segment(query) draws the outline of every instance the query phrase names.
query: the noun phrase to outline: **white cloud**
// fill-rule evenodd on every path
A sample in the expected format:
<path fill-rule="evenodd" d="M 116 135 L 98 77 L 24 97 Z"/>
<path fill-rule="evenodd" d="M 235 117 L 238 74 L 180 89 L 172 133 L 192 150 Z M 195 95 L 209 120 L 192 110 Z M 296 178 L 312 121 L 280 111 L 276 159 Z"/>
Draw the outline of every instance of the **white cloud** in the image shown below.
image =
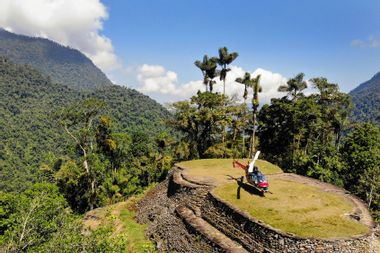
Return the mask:
<path fill-rule="evenodd" d="M 356 39 L 351 42 L 351 46 L 365 48 L 376 48 L 380 47 L 380 38 L 376 38 L 375 36 L 371 35 L 370 35 L 367 40 L 364 40 Z"/>
<path fill-rule="evenodd" d="M 78 49 L 88 56 L 98 67 L 105 71 L 115 69 L 121 66 L 117 57 L 114 52 L 114 48 L 110 39 L 101 34 L 103 27 L 103 23 L 108 17 L 108 13 L 106 7 L 98 0 L 0 0 L 0 26 L 15 33 L 33 36 L 48 38 L 64 45 Z"/>
<path fill-rule="evenodd" d="M 18 34 L 48 38 L 62 44 L 78 49 L 85 54 L 113 80 L 122 80 L 130 78 L 137 71 L 136 79 L 139 84 L 138 89 L 162 102 L 171 102 L 189 98 L 199 90 L 206 90 L 201 78 L 183 84 L 179 83 L 177 73 L 167 70 L 162 66 L 145 64 L 139 67 L 126 67 L 121 64 L 119 59 L 116 55 L 111 40 L 102 34 L 103 28 L 103 23 L 108 17 L 108 10 L 100 0 L 0 0 L 0 27 Z M 263 90 L 260 97 L 263 103 L 268 103 L 271 97 L 279 97 L 283 95 L 277 92 L 278 86 L 285 83 L 287 79 L 279 74 L 259 68 L 250 73 L 254 76 L 262 74 L 261 83 Z M 243 93 L 243 85 L 236 83 L 235 79 L 244 75 L 245 70 L 233 65 L 227 76 L 226 87 L 226 94 L 231 95 L 236 94 L 240 98 Z M 218 81 L 214 87 L 215 91 L 222 92 L 223 88 L 222 82 Z"/>
<path fill-rule="evenodd" d="M 177 73 L 170 71 L 166 71 L 164 67 L 157 65 L 151 65 L 143 64 L 138 70 L 137 80 L 142 86 L 139 90 L 146 93 L 151 93 L 172 94 L 177 91 L 176 85 L 177 79 Z"/>
<path fill-rule="evenodd" d="M 162 100 L 162 94 L 166 103 L 168 101 L 172 102 L 184 99 L 187 99 L 196 94 L 198 90 L 204 91 L 205 87 L 202 80 L 191 81 L 184 84 L 179 84 L 178 81 L 177 74 L 174 72 L 166 70 L 163 66 L 157 65 L 152 65 L 144 64 L 138 68 L 137 79 L 140 85 L 139 90 L 157 99 Z M 253 76 L 261 75 L 261 85 L 263 90 L 260 97 L 262 103 L 269 103 L 271 98 L 284 96 L 284 94 L 277 91 L 278 87 L 286 83 L 288 79 L 282 76 L 283 75 L 259 68 L 250 73 Z M 236 95 L 243 101 L 242 95 L 244 90 L 244 86 L 235 82 L 235 79 L 243 76 L 246 71 L 239 67 L 231 66 L 231 71 L 228 73 L 226 83 L 226 94 L 231 95 Z M 214 86 L 214 92 L 223 92 L 223 83 L 217 78 L 217 82 Z M 250 91 L 249 95 L 252 95 L 252 91 Z"/>
<path fill-rule="evenodd" d="M 166 71 L 164 67 L 159 65 L 153 65 L 143 64 L 139 69 L 139 76 L 140 74 L 141 78 L 146 77 L 157 77 L 163 75 L 165 72 Z"/>
<path fill-rule="evenodd" d="M 285 93 L 282 93 L 278 92 L 278 87 L 281 85 L 285 85 L 288 79 L 277 73 L 274 73 L 270 71 L 259 68 L 253 72 L 253 76 L 257 76 L 259 73 L 261 76 L 261 81 L 260 83 L 262 87 L 262 93 L 260 94 L 261 100 L 265 103 L 269 103 L 271 98 L 276 98 L 283 97 Z"/>

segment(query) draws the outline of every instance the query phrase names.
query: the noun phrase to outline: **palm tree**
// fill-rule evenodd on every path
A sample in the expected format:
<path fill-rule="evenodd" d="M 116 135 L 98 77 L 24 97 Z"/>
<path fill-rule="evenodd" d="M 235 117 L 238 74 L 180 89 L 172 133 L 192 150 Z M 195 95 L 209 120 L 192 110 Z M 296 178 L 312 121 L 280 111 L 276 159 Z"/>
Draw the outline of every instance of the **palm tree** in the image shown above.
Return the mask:
<path fill-rule="evenodd" d="M 221 67 L 222 68 L 220 74 L 220 80 L 223 81 L 223 95 L 225 95 L 225 84 L 226 80 L 227 72 L 231 70 L 232 69 L 226 67 L 233 62 L 238 56 L 238 52 L 228 53 L 228 49 L 225 47 L 222 48 L 219 48 L 219 54 L 218 63 Z"/>
<path fill-rule="evenodd" d="M 302 91 L 307 88 L 307 82 L 303 80 L 304 76 L 304 73 L 300 73 L 295 76 L 295 77 L 288 80 L 286 85 L 281 85 L 278 89 L 279 92 L 286 92 L 288 97 L 290 98 L 293 104 L 295 104 L 298 99 L 299 98 L 303 96 L 303 95 Z M 294 158 L 295 156 L 294 149 L 293 147 L 292 150 L 292 166 L 294 163 Z M 293 135 L 292 145 L 295 147 L 296 144 L 295 135 Z M 295 125 L 293 122 L 292 127 L 292 131 L 294 134 L 295 130 Z M 292 113 L 291 118 L 292 116 L 292 120 L 294 123 L 294 113 Z"/>
<path fill-rule="evenodd" d="M 205 55 L 202 62 L 198 60 L 193 63 L 202 71 L 202 73 L 204 78 L 203 82 L 206 86 L 206 91 L 208 91 L 207 86 L 209 86 L 209 91 L 212 92 L 213 88 L 213 84 L 215 84 L 215 82 L 213 79 L 219 75 L 219 71 L 216 70 L 217 66 L 217 61 L 219 60 L 215 57 L 210 58 L 209 59 L 207 55 Z"/>
<path fill-rule="evenodd" d="M 286 95 L 292 98 L 290 99 L 294 102 L 298 100 L 297 99 L 303 95 L 302 91 L 307 88 L 307 84 L 306 81 L 303 80 L 304 76 L 304 74 L 302 73 L 297 74 L 295 77 L 288 80 L 287 85 L 281 85 L 278 89 L 279 92 L 285 92 L 289 93 Z"/>
<path fill-rule="evenodd" d="M 252 88 L 253 92 L 252 103 L 252 112 L 253 132 L 252 132 L 250 148 L 249 156 L 253 156 L 252 155 L 255 150 L 255 137 L 257 125 L 257 115 L 259 104 L 259 98 L 258 93 L 262 92 L 262 88 L 260 85 L 260 80 L 261 76 L 259 75 L 252 79 L 250 73 L 246 72 L 243 78 L 238 78 L 234 81 L 244 84 L 245 87 L 243 96 L 244 100 L 246 100 L 248 95 L 248 88 Z"/>
<path fill-rule="evenodd" d="M 248 89 L 251 78 L 251 76 L 247 71 L 244 76 L 241 78 L 236 78 L 236 80 L 235 81 L 244 85 L 244 92 L 243 96 L 244 100 L 244 105 L 246 104 L 246 100 L 248 95 Z M 245 138 L 244 131 L 243 129 L 242 139 L 243 143 L 243 147 L 242 152 L 244 156 L 245 153 Z"/>
<path fill-rule="evenodd" d="M 258 93 L 260 93 L 262 92 L 262 88 L 260 84 L 260 81 L 261 75 L 256 76 L 258 77 L 252 79 L 251 86 L 251 87 L 253 90 L 252 106 L 253 112 L 253 131 L 251 141 L 250 157 L 252 156 L 255 150 L 255 138 L 257 126 L 257 115 L 259 104 L 259 100 Z"/>
<path fill-rule="evenodd" d="M 206 87 L 206 93 L 208 90 L 208 78 L 206 74 L 207 64 L 207 63 L 209 60 L 207 55 L 205 55 L 202 62 L 198 60 L 193 63 L 201 70 L 201 71 L 203 75 L 204 79 L 203 78 L 203 83 Z"/>
<path fill-rule="evenodd" d="M 241 78 L 237 78 L 235 81 L 244 85 L 244 95 L 243 93 L 244 102 L 245 104 L 248 94 L 248 90 L 249 84 L 251 80 L 251 76 L 250 73 L 246 72 L 244 76 Z"/>

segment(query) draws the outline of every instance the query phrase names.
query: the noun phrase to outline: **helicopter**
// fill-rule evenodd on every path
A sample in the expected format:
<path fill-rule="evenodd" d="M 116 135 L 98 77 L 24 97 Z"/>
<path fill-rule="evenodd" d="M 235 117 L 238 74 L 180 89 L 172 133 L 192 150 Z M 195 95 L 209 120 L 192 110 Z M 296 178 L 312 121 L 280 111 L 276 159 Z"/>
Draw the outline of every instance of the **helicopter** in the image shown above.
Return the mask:
<path fill-rule="evenodd" d="M 234 159 L 233 162 L 233 166 L 234 168 L 238 167 L 244 170 L 245 172 L 245 176 L 248 182 L 259 190 L 264 193 L 269 191 L 269 184 L 267 179 L 264 174 L 261 173 L 255 165 L 254 167 L 254 165 L 260 154 L 260 151 L 257 151 L 252 160 L 249 164 L 244 164 Z"/>

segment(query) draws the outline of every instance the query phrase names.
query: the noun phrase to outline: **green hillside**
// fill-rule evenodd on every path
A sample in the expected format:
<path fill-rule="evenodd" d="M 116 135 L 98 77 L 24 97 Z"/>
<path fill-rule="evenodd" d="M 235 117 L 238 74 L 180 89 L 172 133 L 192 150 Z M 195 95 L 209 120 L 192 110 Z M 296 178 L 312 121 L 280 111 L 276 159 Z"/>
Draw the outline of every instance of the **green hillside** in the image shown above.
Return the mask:
<path fill-rule="evenodd" d="M 375 75 L 369 80 L 361 84 L 356 88 L 349 93 L 352 97 L 354 106 L 353 118 L 358 121 L 365 122 L 371 122 L 375 123 L 379 125 L 380 123 L 380 72 Z"/>
<path fill-rule="evenodd" d="M 0 252 L 95 252 L 124 252 L 149 250 L 154 247 L 144 236 L 145 227 L 134 222 L 134 211 L 123 203 L 113 206 L 111 218 L 107 210 L 105 224 L 89 229 L 83 227 L 80 214 L 90 209 L 123 201 L 132 195 L 140 192 L 149 185 L 164 178 L 171 165 L 171 157 L 165 153 L 165 145 L 161 144 L 158 150 L 157 137 L 163 132 L 173 133 L 166 125 L 165 121 L 171 118 L 171 114 L 158 103 L 133 89 L 112 85 L 80 90 L 55 82 L 49 77 L 28 65 L 15 64 L 11 60 L 0 56 L 0 225 Z M 61 122 L 63 115 L 73 108 L 77 109 L 73 117 L 78 121 L 69 126 L 71 131 L 88 147 L 90 170 L 86 171 L 83 167 L 83 152 L 79 148 L 80 144 L 74 142 L 65 131 Z M 83 115 L 77 112 L 90 101 L 104 105 L 93 119 L 93 127 L 86 131 L 77 124 Z M 112 220 L 116 223 L 119 235 L 115 236 L 114 227 L 110 227 Z M 88 190 L 94 185 L 96 190 L 91 196 Z M 26 235 L 22 234 L 23 226 L 28 228 Z M 18 239 L 20 234 L 23 239 Z"/>
<path fill-rule="evenodd" d="M 165 121 L 172 116 L 163 106 L 147 96 L 133 89 L 128 88 L 116 85 L 109 86 L 101 87 L 85 92 L 81 92 L 87 96 L 95 98 L 105 101 L 107 103 L 108 111 L 118 124 L 116 128 L 120 131 L 128 130 L 129 132 L 134 131 L 143 131 L 149 135 L 153 136 L 164 130 L 169 130 L 166 126 Z"/>
<path fill-rule="evenodd" d="M 141 194 L 133 197 L 125 201 L 95 209 L 86 213 L 83 222 L 85 227 L 92 230 L 110 227 L 112 228 L 112 237 L 117 238 L 123 238 L 126 245 L 124 252 L 147 252 L 151 253 L 156 252 L 154 244 L 146 238 L 145 233 L 147 226 L 146 224 L 140 224 L 136 222 L 136 212 L 135 208 L 136 202 L 145 196 L 145 194 Z"/>
<path fill-rule="evenodd" d="M 1 178 L 0 189 L 23 186 L 25 182 L 32 181 L 33 167 L 34 171 L 44 155 L 48 155 L 49 151 L 55 150 L 61 153 L 67 141 L 57 129 L 57 126 L 51 117 L 56 109 L 73 101 L 77 95 L 74 91 L 64 86 L 53 84 L 49 79 L 30 67 L 15 65 L 3 58 L 0 59 L 0 94 L 1 98 L 0 103 L 0 138 L 2 141 L 0 145 L 0 168 Z"/>
<path fill-rule="evenodd" d="M 164 108 L 153 100 L 134 90 L 114 85 L 106 86 L 88 91 L 81 92 L 60 84 L 53 83 L 48 77 L 29 67 L 15 64 L 4 58 L 0 58 L 0 137 L 1 141 L 0 146 L 0 189 L 17 190 L 27 186 L 26 182 L 31 183 L 36 179 L 36 171 L 40 163 L 50 159 L 53 155 L 58 156 L 68 152 L 68 138 L 57 122 L 55 115 L 58 110 L 78 101 L 82 101 L 88 98 L 96 98 L 106 103 L 105 113 L 111 116 L 114 123 L 114 130 L 129 133 L 142 129 L 152 139 L 163 131 L 170 131 L 165 124 L 165 120 L 171 116 Z"/>
<path fill-rule="evenodd" d="M 83 54 L 77 50 L 67 47 L 65 47 L 47 39 L 29 37 L 15 34 L 6 31 L 0 28 L 0 56 L 4 56 L 18 64 L 27 64 L 34 67 L 34 68 L 51 77 L 54 82 L 65 84 L 72 87 L 79 88 L 91 88 L 101 86 L 112 85 L 111 81 L 94 64 Z"/>

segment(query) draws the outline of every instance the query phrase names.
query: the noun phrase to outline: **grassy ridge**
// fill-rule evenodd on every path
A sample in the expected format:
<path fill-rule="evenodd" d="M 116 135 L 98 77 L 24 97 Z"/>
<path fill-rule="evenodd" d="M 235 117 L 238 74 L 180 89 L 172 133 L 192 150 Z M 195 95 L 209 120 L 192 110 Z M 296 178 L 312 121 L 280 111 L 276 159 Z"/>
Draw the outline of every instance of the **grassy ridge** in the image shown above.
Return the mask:
<path fill-rule="evenodd" d="M 126 244 L 126 252 L 156 252 L 154 244 L 145 237 L 145 231 L 147 227 L 145 224 L 140 224 L 136 222 L 135 217 L 134 205 L 136 201 L 142 197 L 131 197 L 128 201 L 119 203 L 96 209 L 87 213 L 86 216 L 91 218 L 83 220 L 85 227 L 90 229 L 111 228 L 113 232 L 111 237 L 118 237 L 123 239 Z"/>

